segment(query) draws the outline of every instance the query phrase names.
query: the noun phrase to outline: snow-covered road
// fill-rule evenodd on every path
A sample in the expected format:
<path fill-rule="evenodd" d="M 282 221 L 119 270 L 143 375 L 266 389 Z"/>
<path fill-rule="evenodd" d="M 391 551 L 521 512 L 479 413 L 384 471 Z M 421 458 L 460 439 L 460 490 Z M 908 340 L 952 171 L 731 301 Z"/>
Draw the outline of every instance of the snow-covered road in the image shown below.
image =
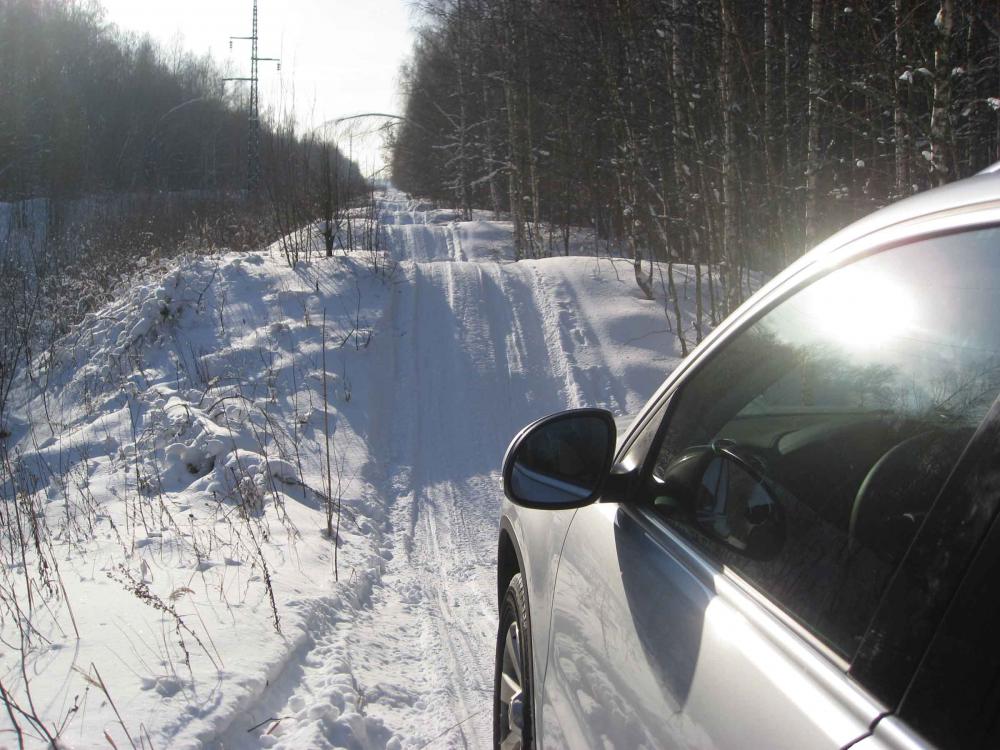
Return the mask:
<path fill-rule="evenodd" d="M 391 254 L 398 264 L 389 310 L 377 335 L 374 391 L 384 395 L 374 415 L 366 480 L 390 497 L 394 553 L 368 605 L 348 627 L 337 628 L 338 637 L 323 639 L 307 663 L 299 687 L 275 716 L 293 714 L 314 702 L 318 714 L 328 699 L 322 688 L 331 671 L 330 660 L 357 655 L 350 670 L 366 700 L 367 715 L 379 718 L 394 734 L 439 747 L 485 748 L 492 742 L 492 671 L 496 621 L 495 570 L 500 485 L 499 462 L 509 440 L 523 424 L 552 411 L 585 404 L 605 404 L 619 413 L 636 408 L 662 375 L 662 367 L 636 363 L 643 385 L 615 382 L 588 315 L 601 317 L 601 296 L 581 298 L 572 282 L 581 275 L 578 263 L 590 264 L 592 283 L 616 279 L 613 270 L 592 259 L 513 263 L 489 248 L 497 228 L 488 222 L 458 224 L 451 213 L 414 210 L 412 201 L 399 197 L 383 202 Z M 280 747 L 302 747 L 319 739 L 290 732 L 282 737 Z"/>
<path fill-rule="evenodd" d="M 552 388 L 553 369 L 546 342 L 555 332 L 545 331 L 537 315 L 511 305 L 514 300 L 532 299 L 537 279 L 527 265 L 463 262 L 453 226 L 420 224 L 418 214 L 414 223 L 390 227 L 391 246 L 405 278 L 392 299 L 391 332 L 394 341 L 392 377 L 384 392 L 393 394 L 393 404 L 382 425 L 390 462 L 390 493 L 397 498 L 393 516 L 399 554 L 392 564 L 371 616 L 370 627 L 356 627 L 352 636 L 359 640 L 384 632 L 402 607 L 415 615 L 389 649 L 388 670 L 424 704 L 422 710 L 407 710 L 385 722 L 409 735 L 425 735 L 430 727 L 455 729 L 440 738 L 443 746 L 486 748 L 490 742 L 493 645 L 495 622 L 495 560 L 500 458 L 508 440 L 525 421 L 560 407 L 565 401 L 558 386 Z"/>
<path fill-rule="evenodd" d="M 495 617 L 495 571 L 500 459 L 509 439 L 526 421 L 585 399 L 572 375 L 572 352 L 565 349 L 558 316 L 538 315 L 554 306 L 540 274 L 532 264 L 465 261 L 454 223 L 426 223 L 426 213 L 411 210 L 409 201 L 387 201 L 383 211 L 391 216 L 388 233 L 393 258 L 399 263 L 389 311 L 377 336 L 376 392 L 385 394 L 375 416 L 366 479 L 393 499 L 392 524 L 395 552 L 369 605 L 348 628 L 341 628 L 342 645 L 324 644 L 329 654 L 317 654 L 287 706 L 274 714 L 294 713 L 310 701 L 326 701 L 320 676 L 331 670 L 325 661 L 336 654 L 364 654 L 351 671 L 368 698 L 367 709 L 397 734 L 444 747 L 487 747 L 491 740 L 491 698 Z M 280 745 L 299 748 L 307 738 L 289 734 Z"/>

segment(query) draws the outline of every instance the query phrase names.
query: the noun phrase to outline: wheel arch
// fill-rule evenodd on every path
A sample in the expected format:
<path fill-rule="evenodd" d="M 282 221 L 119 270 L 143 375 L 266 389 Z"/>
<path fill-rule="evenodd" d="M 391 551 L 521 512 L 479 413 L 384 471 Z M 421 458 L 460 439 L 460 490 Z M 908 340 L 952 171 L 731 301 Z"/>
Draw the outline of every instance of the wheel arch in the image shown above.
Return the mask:
<path fill-rule="evenodd" d="M 514 532 L 508 519 L 504 516 L 501 520 L 498 542 L 497 561 L 497 599 L 498 607 L 502 606 L 503 599 L 509 584 L 515 574 L 520 573 L 526 579 L 526 572 Z M 526 590 L 528 589 L 527 580 L 525 580 Z"/>

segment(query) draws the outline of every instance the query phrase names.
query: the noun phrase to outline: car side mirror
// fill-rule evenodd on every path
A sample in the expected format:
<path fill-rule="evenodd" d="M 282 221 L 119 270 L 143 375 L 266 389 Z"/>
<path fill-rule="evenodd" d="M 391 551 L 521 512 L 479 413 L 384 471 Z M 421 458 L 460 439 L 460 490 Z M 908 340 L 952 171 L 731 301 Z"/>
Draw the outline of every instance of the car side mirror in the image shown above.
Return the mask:
<path fill-rule="evenodd" d="M 673 461 L 656 483 L 656 505 L 668 509 L 702 533 L 738 553 L 757 560 L 772 560 L 783 548 L 786 536 L 785 513 L 772 485 L 752 459 L 745 457 L 730 441 L 720 440 L 708 446 L 698 446 L 690 449 Z"/>
<path fill-rule="evenodd" d="M 505 494 L 515 504 L 531 508 L 562 509 L 581 507 L 596 500 L 610 472 L 617 436 L 614 420 L 610 412 L 602 409 L 576 409 L 550 415 L 527 426 L 513 439 L 505 455 L 503 466 L 503 481 Z"/>

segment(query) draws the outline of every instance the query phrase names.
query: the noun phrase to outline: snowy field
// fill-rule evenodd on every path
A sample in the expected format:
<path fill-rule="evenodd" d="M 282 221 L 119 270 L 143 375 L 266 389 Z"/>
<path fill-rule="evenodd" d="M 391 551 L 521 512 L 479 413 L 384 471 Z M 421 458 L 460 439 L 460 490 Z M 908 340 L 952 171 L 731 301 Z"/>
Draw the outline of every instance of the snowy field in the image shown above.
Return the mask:
<path fill-rule="evenodd" d="M 619 416 L 636 413 L 678 360 L 679 344 L 669 329 L 662 302 L 642 300 L 629 263 L 583 254 L 513 263 L 510 225 L 480 216 L 470 223 L 391 193 L 380 206 L 391 258 L 321 257 L 289 269 L 278 249 L 186 259 L 163 275 L 122 291 L 116 303 L 85 319 L 64 342 L 46 378 L 20 382 L 2 458 L 17 480 L 3 485 L 0 526 L 18 529 L 23 543 L 0 541 L 0 683 L 23 713 L 12 712 L 28 747 L 43 746 L 46 732 L 67 748 L 410 748 L 487 747 L 491 741 L 492 671 L 496 620 L 495 571 L 500 459 L 509 439 L 526 422 L 558 409 L 587 405 L 605 406 Z M 11 715 L 0 715 L 0 749 L 20 744 Z M 684 267 L 676 269 L 689 321 L 694 305 Z M 593 253 L 593 244 L 574 235 L 572 253 Z"/>

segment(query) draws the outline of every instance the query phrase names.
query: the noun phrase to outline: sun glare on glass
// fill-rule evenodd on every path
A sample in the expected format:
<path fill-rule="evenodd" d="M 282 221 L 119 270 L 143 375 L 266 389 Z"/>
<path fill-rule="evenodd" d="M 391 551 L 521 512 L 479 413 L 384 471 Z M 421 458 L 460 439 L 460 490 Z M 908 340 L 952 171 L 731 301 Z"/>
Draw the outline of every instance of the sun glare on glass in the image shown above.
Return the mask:
<path fill-rule="evenodd" d="M 818 285 L 810 302 L 810 316 L 817 321 L 822 330 L 845 346 L 857 349 L 868 349 L 882 345 L 901 335 L 906 335 L 916 324 L 918 312 L 917 307 L 910 293 L 891 278 L 875 273 L 849 269 L 836 274 Z"/>

